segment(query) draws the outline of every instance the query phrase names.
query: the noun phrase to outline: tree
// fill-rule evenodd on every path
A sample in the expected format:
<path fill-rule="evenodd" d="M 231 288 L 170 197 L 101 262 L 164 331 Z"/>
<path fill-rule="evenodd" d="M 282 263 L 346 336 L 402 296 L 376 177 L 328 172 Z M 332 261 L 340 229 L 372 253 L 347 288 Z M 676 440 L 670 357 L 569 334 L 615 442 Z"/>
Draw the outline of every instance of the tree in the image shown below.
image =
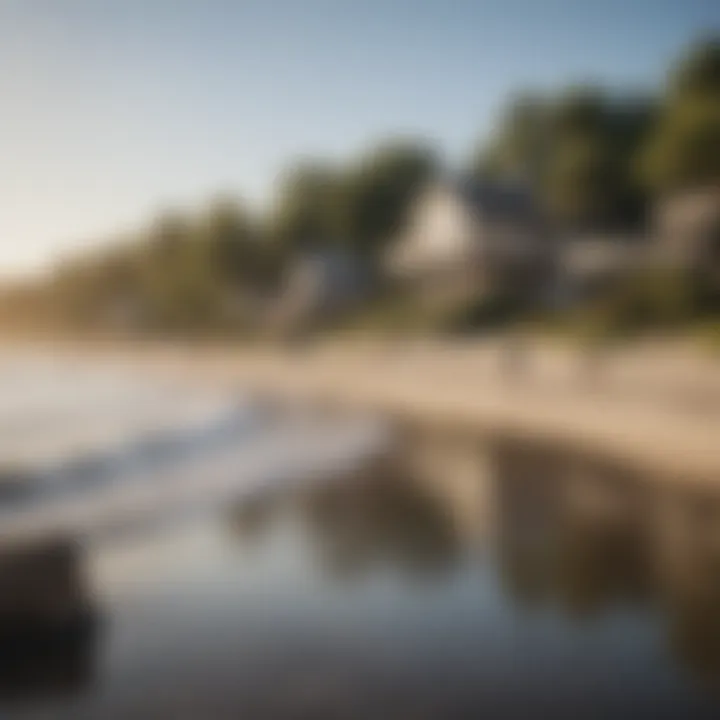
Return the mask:
<path fill-rule="evenodd" d="M 692 96 L 717 98 L 720 93 L 720 36 L 715 36 L 702 39 L 693 44 L 685 55 L 670 73 L 669 88 L 670 93 L 676 97 L 687 98 Z"/>
<path fill-rule="evenodd" d="M 379 144 L 343 170 L 318 162 L 306 162 L 292 168 L 282 180 L 269 229 L 275 241 L 291 255 L 310 250 L 344 247 L 374 259 L 401 227 L 411 200 L 420 186 L 436 172 L 439 164 L 436 154 L 425 144 L 408 140 L 392 140 Z"/>
<path fill-rule="evenodd" d="M 536 95 L 523 92 L 511 100 L 501 115 L 496 133 L 487 146 L 482 145 L 471 162 L 472 173 L 477 177 L 484 179 L 514 179 L 533 184 L 539 180 L 538 176 L 542 170 L 548 145 L 547 128 L 548 113 L 545 101 Z"/>
<path fill-rule="evenodd" d="M 203 251 L 197 223 L 191 218 L 176 212 L 166 212 L 157 218 L 143 236 L 141 242 L 141 261 L 142 273 L 138 296 L 151 327 L 167 329 L 179 329 L 207 322 L 216 312 L 220 302 L 220 294 L 215 274 L 207 253 Z"/>
<path fill-rule="evenodd" d="M 640 174 L 646 185 L 655 193 L 720 182 L 720 39 L 713 39 L 694 45 L 671 74 L 660 118 L 640 157 Z"/>
<path fill-rule="evenodd" d="M 630 181 L 632 148 L 627 148 L 633 132 L 642 132 L 629 121 L 633 116 L 626 108 L 625 101 L 608 95 L 597 87 L 572 88 L 561 95 L 554 105 L 550 129 L 551 145 L 544 183 L 543 197 L 552 217 L 560 227 L 576 227 L 597 228 L 623 223 L 631 202 L 632 185 Z"/>
<path fill-rule="evenodd" d="M 374 260 L 397 234 L 405 221 L 410 203 L 422 185 L 428 182 L 439 169 L 439 161 L 435 152 L 424 143 L 408 140 L 391 140 L 378 145 L 362 156 L 354 168 L 350 171 L 338 206 L 340 227 L 354 250 Z"/>
<path fill-rule="evenodd" d="M 276 202 L 269 223 L 269 232 L 273 241 L 281 247 L 284 253 L 292 255 L 306 251 L 335 245 L 341 242 L 338 215 L 345 180 L 340 172 L 328 165 L 315 161 L 306 161 L 291 168 L 281 180 Z"/>
<path fill-rule="evenodd" d="M 257 224 L 239 203 L 229 198 L 222 197 L 213 200 L 199 221 L 195 240 L 198 254 L 219 283 L 227 285 L 246 285 L 255 286 L 263 283 L 265 269 L 263 262 L 264 249 Z"/>
<path fill-rule="evenodd" d="M 520 182 L 530 187 L 548 218 L 558 227 L 594 227 L 636 221 L 641 213 L 643 198 L 634 177 L 633 159 L 637 147 L 644 138 L 653 117 L 654 101 L 643 97 L 622 98 L 613 96 L 596 87 L 572 87 L 553 98 L 543 98 L 526 93 L 513 99 L 501 115 L 499 126 L 486 145 L 474 156 L 473 167 L 476 176 L 485 179 Z"/>
<path fill-rule="evenodd" d="M 603 138 L 591 134 L 587 136 L 568 137 L 558 144 L 544 183 L 543 200 L 551 216 L 559 226 L 572 228 L 595 227 L 606 224 L 617 215 L 620 171 L 613 156 L 612 149 Z"/>

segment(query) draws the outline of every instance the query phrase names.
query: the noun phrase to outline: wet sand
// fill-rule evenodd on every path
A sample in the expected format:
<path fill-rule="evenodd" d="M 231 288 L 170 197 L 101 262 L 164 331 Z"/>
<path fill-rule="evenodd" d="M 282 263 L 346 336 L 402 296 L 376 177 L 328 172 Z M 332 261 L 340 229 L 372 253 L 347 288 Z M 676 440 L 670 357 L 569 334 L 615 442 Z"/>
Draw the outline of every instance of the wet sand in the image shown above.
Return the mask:
<path fill-rule="evenodd" d="M 167 379 L 180 380 L 188 387 L 252 393 L 279 403 L 316 403 L 378 412 L 441 425 L 571 444 L 580 450 L 604 454 L 674 481 L 720 483 L 720 372 L 716 361 L 678 349 L 651 346 L 612 353 L 589 374 L 581 354 L 534 345 L 517 373 L 503 371 L 503 344 L 496 342 L 418 344 L 337 343 L 282 351 L 267 348 L 150 346 L 120 347 L 116 345 L 53 346 L 53 352 L 63 357 L 129 368 Z"/>
<path fill-rule="evenodd" d="M 292 359 L 282 355 L 269 358 L 240 358 L 226 370 L 233 380 L 273 396 L 335 402 L 357 408 L 377 410 L 408 418 L 485 432 L 512 435 L 569 444 L 583 450 L 605 454 L 659 473 L 657 477 L 720 483 L 720 403 L 715 401 L 710 373 L 706 390 L 698 383 L 692 388 L 659 384 L 656 390 L 640 369 L 637 379 L 621 379 L 585 378 L 582 371 L 533 372 L 532 366 L 510 377 L 501 371 L 501 362 L 471 350 L 454 357 L 444 351 L 431 348 L 414 353 L 403 349 L 381 356 L 329 354 Z"/>

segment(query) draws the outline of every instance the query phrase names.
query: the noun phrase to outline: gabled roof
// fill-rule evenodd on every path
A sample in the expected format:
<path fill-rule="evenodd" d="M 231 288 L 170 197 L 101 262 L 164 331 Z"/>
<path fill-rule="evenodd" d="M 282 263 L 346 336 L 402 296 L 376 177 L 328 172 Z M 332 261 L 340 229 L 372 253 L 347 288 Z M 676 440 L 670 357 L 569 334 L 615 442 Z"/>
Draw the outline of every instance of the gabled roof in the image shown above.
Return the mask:
<path fill-rule="evenodd" d="M 531 193 L 527 187 L 517 184 L 480 181 L 471 177 L 462 177 L 451 182 L 451 186 L 463 200 L 485 218 L 496 220 L 509 220 L 527 219 L 537 215 L 537 209 Z"/>

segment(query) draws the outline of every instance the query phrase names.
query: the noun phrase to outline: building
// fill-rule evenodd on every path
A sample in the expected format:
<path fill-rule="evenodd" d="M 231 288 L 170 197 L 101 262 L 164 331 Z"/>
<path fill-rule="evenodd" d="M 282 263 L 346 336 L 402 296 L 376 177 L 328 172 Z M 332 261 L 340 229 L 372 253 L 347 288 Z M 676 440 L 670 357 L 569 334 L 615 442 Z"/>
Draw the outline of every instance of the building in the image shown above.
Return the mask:
<path fill-rule="evenodd" d="M 361 259 L 348 252 L 327 250 L 308 254 L 296 260 L 290 269 L 283 288 L 272 314 L 271 324 L 274 330 L 282 334 L 307 331 L 338 316 L 356 306 L 367 294 L 370 282 L 370 274 Z"/>
<path fill-rule="evenodd" d="M 659 256 L 665 264 L 695 271 L 710 272 L 716 278 L 720 279 L 720 186 L 715 186 L 677 193 L 666 198 L 657 205 L 654 218 L 654 232 L 657 239 Z"/>
<path fill-rule="evenodd" d="M 554 285 L 555 308 L 560 309 L 613 291 L 626 280 L 652 264 L 656 247 L 641 235 L 613 233 L 603 234 L 586 234 L 563 238 L 557 242 L 557 254 L 558 264 Z"/>
<path fill-rule="evenodd" d="M 433 295 L 470 293 L 537 295 L 544 286 L 552 260 L 551 247 L 546 241 L 540 216 L 529 192 L 522 187 L 484 183 L 468 179 L 446 180 L 434 183 L 423 190 L 411 208 L 408 223 L 387 257 L 387 269 L 390 275 L 401 282 L 419 284 Z"/>

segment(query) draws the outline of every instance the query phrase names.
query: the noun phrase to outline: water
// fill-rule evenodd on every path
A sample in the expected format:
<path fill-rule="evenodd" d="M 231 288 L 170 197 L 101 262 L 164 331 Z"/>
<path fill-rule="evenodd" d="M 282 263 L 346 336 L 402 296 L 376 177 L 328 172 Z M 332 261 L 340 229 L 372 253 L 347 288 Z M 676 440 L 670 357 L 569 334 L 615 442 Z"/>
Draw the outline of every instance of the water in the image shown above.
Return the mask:
<path fill-rule="evenodd" d="M 302 482 L 265 486 L 194 515 L 143 527 L 141 532 L 70 546 L 73 561 L 63 577 L 72 577 L 82 591 L 71 593 L 83 610 L 65 627 L 16 633 L 0 649 L 0 716 L 14 718 L 524 718 L 720 718 L 720 497 L 704 490 L 676 490 L 599 459 L 505 439 L 481 439 L 405 429 L 389 452 L 354 470 L 308 477 Z"/>
<path fill-rule="evenodd" d="M 86 539 L 223 502 L 260 485 L 294 482 L 308 474 L 326 474 L 356 462 L 384 442 L 384 424 L 372 418 L 341 418 L 302 408 L 286 408 L 280 413 L 219 382 L 214 388 L 192 387 L 189 378 L 172 379 L 118 365 L 8 354 L 0 360 L 0 543 L 68 533 Z"/>

